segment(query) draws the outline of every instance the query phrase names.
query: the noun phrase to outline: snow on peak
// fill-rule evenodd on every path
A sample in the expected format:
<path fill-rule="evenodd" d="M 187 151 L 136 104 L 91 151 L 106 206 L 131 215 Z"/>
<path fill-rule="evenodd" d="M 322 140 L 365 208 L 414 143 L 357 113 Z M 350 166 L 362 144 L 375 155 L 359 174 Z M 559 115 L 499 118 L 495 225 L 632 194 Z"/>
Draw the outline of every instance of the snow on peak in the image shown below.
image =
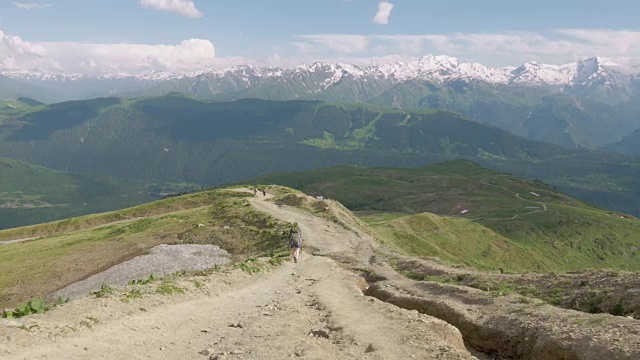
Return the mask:
<path fill-rule="evenodd" d="M 599 57 L 593 57 L 578 62 L 576 67 L 574 76 L 572 80 L 574 84 L 586 86 L 591 85 L 597 85 L 612 86 L 616 84 L 620 75 L 625 71 L 622 66 L 610 59 Z M 630 69 L 625 72 L 632 74 L 632 70 Z"/>
<path fill-rule="evenodd" d="M 203 76 L 221 81 L 241 82 L 249 85 L 266 78 L 275 78 L 279 80 L 311 79 L 320 88 L 326 88 L 341 81 L 344 77 L 351 79 L 381 79 L 398 83 L 415 80 L 441 83 L 459 80 L 468 81 L 482 81 L 494 84 L 516 84 L 526 86 L 565 86 L 599 84 L 615 84 L 621 74 L 640 74 L 639 68 L 625 68 L 610 59 L 595 57 L 564 65 L 552 65 L 531 61 L 516 67 L 493 68 L 478 63 L 464 62 L 454 57 L 443 55 L 433 55 L 429 54 L 412 61 L 402 61 L 374 66 L 363 66 L 341 63 L 318 62 L 298 66 L 292 69 L 257 67 L 250 64 L 234 66 L 226 69 L 207 69 L 185 74 L 156 71 L 151 71 L 140 75 L 120 74 L 98 75 L 94 76 L 71 74 L 47 74 L 35 71 L 0 71 L 0 75 L 13 78 L 42 81 L 73 81 L 81 79 L 130 79 L 144 81 L 167 81 L 179 79 L 189 79 Z M 306 80 L 305 86 L 313 84 Z"/>
<path fill-rule="evenodd" d="M 568 84 L 573 77 L 574 70 L 569 65 L 549 65 L 536 62 L 528 62 L 511 71 L 512 76 L 509 82 L 514 84 L 540 86 L 545 85 L 560 86 Z"/>

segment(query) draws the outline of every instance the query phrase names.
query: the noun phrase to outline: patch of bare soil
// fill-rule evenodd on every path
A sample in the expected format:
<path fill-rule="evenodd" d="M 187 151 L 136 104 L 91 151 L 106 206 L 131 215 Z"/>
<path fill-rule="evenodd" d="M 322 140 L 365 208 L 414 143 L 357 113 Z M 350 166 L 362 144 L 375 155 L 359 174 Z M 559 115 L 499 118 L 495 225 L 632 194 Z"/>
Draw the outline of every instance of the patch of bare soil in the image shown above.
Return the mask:
<path fill-rule="evenodd" d="M 467 286 L 499 295 L 514 293 L 542 300 L 552 305 L 564 308 L 590 313 L 603 313 L 640 319 L 640 278 L 638 274 L 615 271 L 605 271 L 577 272 L 562 274 L 500 274 L 480 272 L 474 270 L 457 268 L 447 268 L 430 261 L 407 258 L 401 258 L 396 263 L 396 268 L 411 279 L 418 280 L 423 280 Z"/>
<path fill-rule="evenodd" d="M 633 319 L 602 314 L 597 315 L 563 309 L 549 305 L 541 301 L 513 294 L 501 296 L 496 294 L 464 286 L 437 283 L 432 281 L 418 281 L 405 278 L 383 263 L 368 275 L 372 283 L 366 294 L 406 309 L 413 309 L 446 321 L 460 330 L 465 340 L 481 351 L 515 359 L 583 359 L 640 359 L 640 323 Z"/>

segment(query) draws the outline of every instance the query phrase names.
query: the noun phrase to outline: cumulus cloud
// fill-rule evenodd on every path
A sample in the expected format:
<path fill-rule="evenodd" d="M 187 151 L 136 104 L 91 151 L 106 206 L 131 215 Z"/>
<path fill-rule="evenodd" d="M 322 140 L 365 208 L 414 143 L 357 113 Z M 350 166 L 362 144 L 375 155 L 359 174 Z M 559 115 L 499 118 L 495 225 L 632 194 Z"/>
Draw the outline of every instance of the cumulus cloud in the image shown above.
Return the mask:
<path fill-rule="evenodd" d="M 27 3 L 13 2 L 14 5 L 18 8 L 28 10 L 39 9 L 52 7 L 54 5 L 49 4 L 31 3 Z"/>
<path fill-rule="evenodd" d="M 378 6 L 378 10 L 373 20 L 375 24 L 378 24 L 385 25 L 389 23 L 389 19 L 394 6 L 393 4 L 387 1 L 381 1 Z"/>
<path fill-rule="evenodd" d="M 139 0 L 139 4 L 144 7 L 153 9 L 161 11 L 171 12 L 179 14 L 186 17 L 195 18 L 199 18 L 203 16 L 203 13 L 197 9 L 193 1 L 191 0 Z"/>
<path fill-rule="evenodd" d="M 399 55 L 409 58 L 430 53 L 444 54 L 458 57 L 462 60 L 478 62 L 493 66 L 518 65 L 532 60 L 550 63 L 565 63 L 588 57 L 599 56 L 630 62 L 638 62 L 640 58 L 640 31 L 601 29 L 555 29 L 541 32 L 461 33 L 410 35 L 310 35 L 300 36 L 295 45 L 301 53 L 327 54 L 333 52 L 336 57 L 346 54 L 360 54 L 367 57 L 376 56 Z"/>
<path fill-rule="evenodd" d="M 188 72 L 212 67 L 224 63 L 225 59 L 215 59 L 215 48 L 209 40 L 199 39 L 189 39 L 174 45 L 156 45 L 123 43 L 115 44 L 86 43 L 74 42 L 29 42 L 15 36 L 8 35 L 0 30 L 0 69 L 7 70 L 36 70 L 42 72 L 92 74 L 108 74 L 115 73 L 134 74 L 151 71 Z M 232 58 L 229 63 L 240 60 Z"/>

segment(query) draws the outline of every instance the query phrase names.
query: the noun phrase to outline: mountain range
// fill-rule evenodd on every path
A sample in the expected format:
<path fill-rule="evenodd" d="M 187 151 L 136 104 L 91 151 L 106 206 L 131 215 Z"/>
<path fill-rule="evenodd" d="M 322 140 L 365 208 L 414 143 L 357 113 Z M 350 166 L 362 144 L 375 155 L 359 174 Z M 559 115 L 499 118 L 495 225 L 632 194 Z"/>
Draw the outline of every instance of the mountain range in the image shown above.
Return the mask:
<path fill-rule="evenodd" d="M 262 68 L 249 65 L 236 66 L 226 69 L 210 69 L 183 74 L 155 71 L 134 75 L 120 73 L 96 76 L 76 74 L 53 74 L 34 71 L 0 71 L 0 75 L 13 79 L 43 85 L 47 84 L 64 83 L 69 86 L 86 81 L 123 81 L 137 82 L 141 85 L 166 81 L 192 81 L 204 78 L 210 81 L 212 93 L 225 93 L 249 88 L 270 80 L 281 81 L 309 79 L 316 75 L 331 75 L 320 84 L 320 89 L 324 90 L 346 78 L 386 80 L 395 83 L 417 80 L 439 83 L 443 83 L 457 80 L 474 81 L 482 81 L 492 84 L 530 86 L 552 86 L 567 89 L 577 89 L 589 87 L 604 87 L 615 88 L 637 79 L 640 74 L 640 68 L 632 66 L 623 66 L 604 58 L 596 57 L 564 65 L 552 65 L 535 62 L 529 62 L 517 67 L 492 68 L 481 64 L 460 62 L 456 57 L 427 55 L 418 60 L 371 66 L 363 66 L 341 63 L 316 63 L 298 66 L 292 69 L 278 68 Z"/>
<path fill-rule="evenodd" d="M 199 185 L 212 185 L 252 178 L 272 172 L 309 169 L 342 164 L 369 166 L 418 166 L 459 158 L 470 159 L 488 167 L 531 179 L 541 179 L 563 191 L 600 206 L 639 215 L 640 160 L 615 154 L 583 149 L 569 149 L 556 145 L 528 140 L 496 127 L 484 125 L 449 111 L 434 109 L 403 110 L 372 104 L 333 104 L 316 101 L 271 101 L 248 99 L 226 102 L 206 101 L 178 94 L 134 100 L 106 98 L 31 106 L 22 101 L 0 112 L 0 156 L 67 172 L 94 174 L 122 179 L 159 182 L 186 182 Z"/>
<path fill-rule="evenodd" d="M 0 98 L 30 97 L 46 102 L 113 96 L 132 98 L 164 95 L 174 92 L 184 93 L 201 99 L 225 101 L 252 98 L 268 100 L 319 100 L 329 102 L 369 102 L 407 110 L 428 107 L 452 110 L 482 123 L 499 127 L 528 139 L 549 142 L 570 148 L 601 148 L 621 141 L 640 127 L 640 118 L 636 115 L 640 110 L 640 68 L 622 66 L 597 57 L 566 65 L 551 65 L 532 62 L 516 67 L 493 68 L 474 63 L 464 63 L 453 57 L 427 55 L 416 61 L 365 67 L 338 63 L 316 63 L 291 69 L 238 66 L 222 70 L 207 70 L 185 74 L 154 72 L 138 75 L 117 74 L 98 76 L 35 73 L 26 71 L 0 72 Z"/>

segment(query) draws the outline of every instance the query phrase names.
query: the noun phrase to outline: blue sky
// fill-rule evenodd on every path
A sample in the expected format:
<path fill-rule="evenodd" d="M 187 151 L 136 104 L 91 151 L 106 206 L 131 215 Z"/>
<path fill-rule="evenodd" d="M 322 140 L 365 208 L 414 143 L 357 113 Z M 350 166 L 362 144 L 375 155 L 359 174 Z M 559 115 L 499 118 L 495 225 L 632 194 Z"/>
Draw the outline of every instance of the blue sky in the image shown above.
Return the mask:
<path fill-rule="evenodd" d="M 288 66 L 315 61 L 346 61 L 365 64 L 415 58 L 427 53 L 444 54 L 492 66 L 518 65 L 527 61 L 562 63 L 596 55 L 634 62 L 640 57 L 640 23 L 637 15 L 640 11 L 640 2 L 616 0 L 585 1 L 541 0 L 536 1 L 474 0 L 443 1 L 415 0 L 211 0 L 54 0 L 40 2 L 0 0 L 0 68 L 15 69 L 25 68 L 64 72 L 84 72 L 106 67 L 113 71 L 141 71 L 151 69 L 183 71 L 206 67 L 220 67 L 249 62 L 259 65 Z M 386 9 L 375 22 L 374 18 L 380 9 Z"/>

